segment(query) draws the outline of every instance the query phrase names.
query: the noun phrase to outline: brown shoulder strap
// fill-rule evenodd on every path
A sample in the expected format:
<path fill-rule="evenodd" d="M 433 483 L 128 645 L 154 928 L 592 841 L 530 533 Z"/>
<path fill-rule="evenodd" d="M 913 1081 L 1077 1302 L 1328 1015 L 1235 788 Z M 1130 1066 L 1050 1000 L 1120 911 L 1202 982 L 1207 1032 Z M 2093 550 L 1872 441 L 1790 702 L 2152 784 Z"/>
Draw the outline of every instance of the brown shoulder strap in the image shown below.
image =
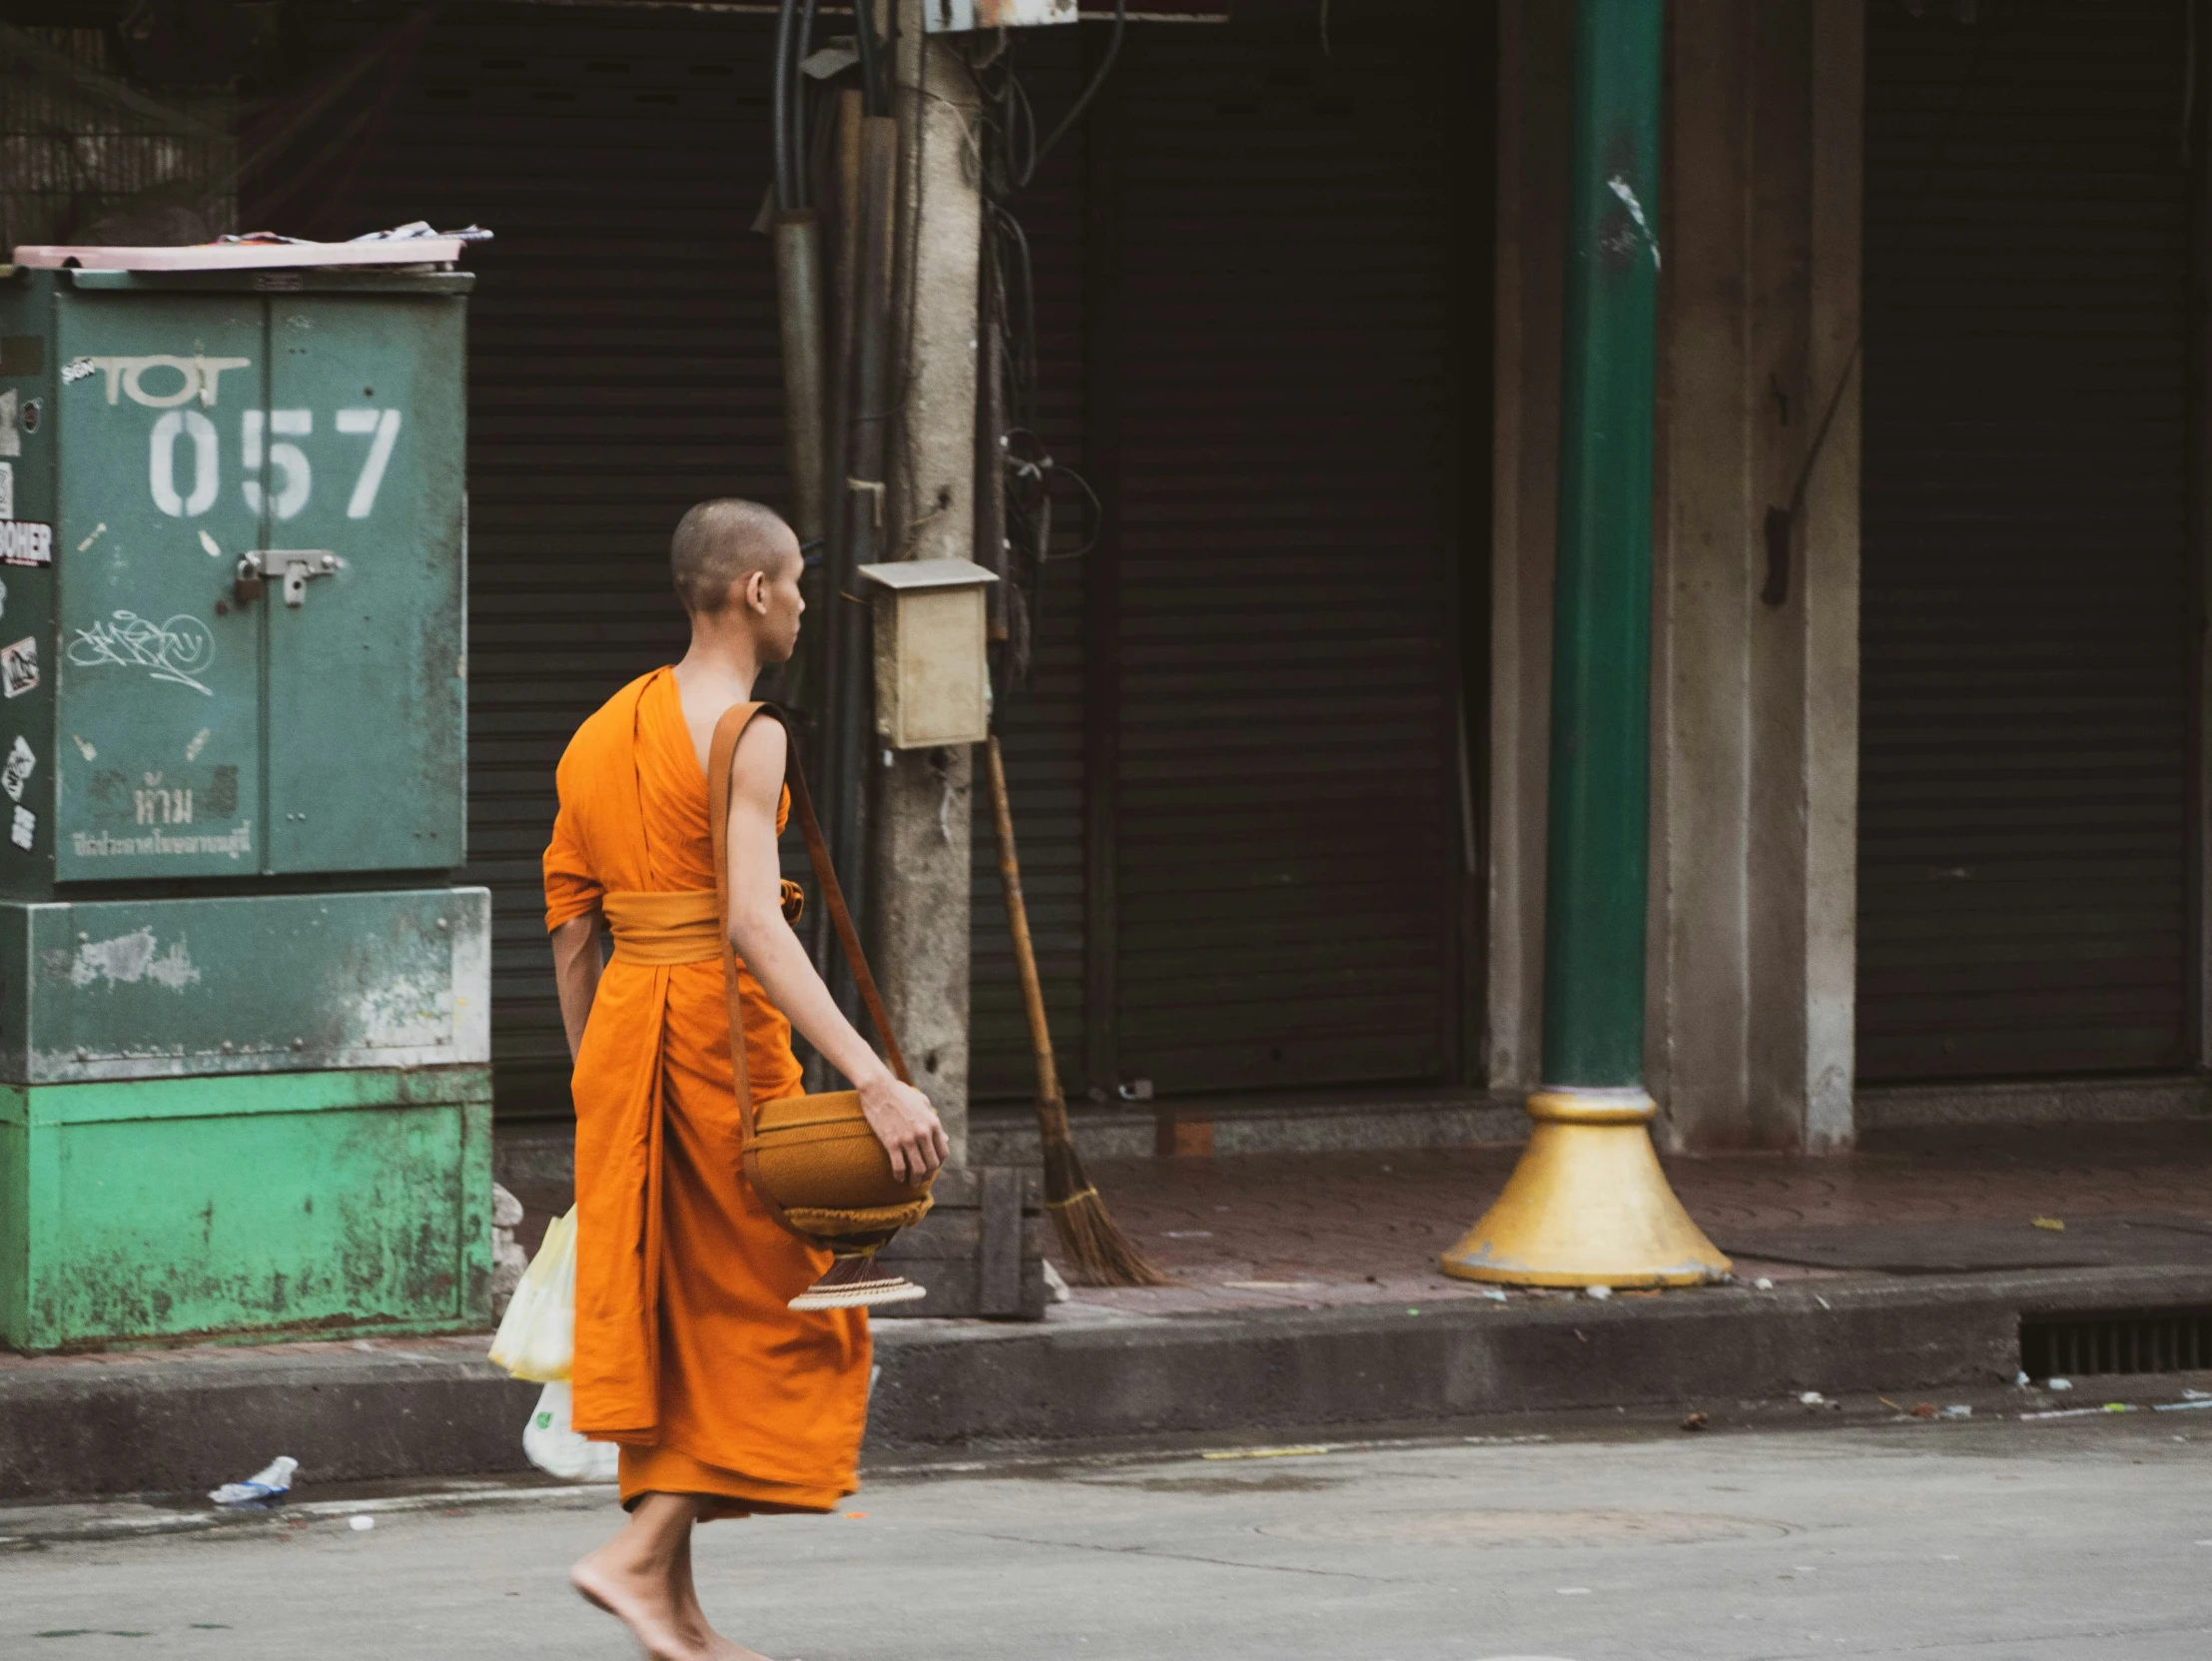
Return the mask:
<path fill-rule="evenodd" d="M 912 1082 L 839 885 L 806 787 L 795 738 L 782 711 L 771 703 L 757 702 L 732 706 L 718 721 L 710 747 L 708 774 L 709 815 L 737 1096 L 747 1139 L 752 1135 L 753 1110 L 735 952 L 729 929 L 730 907 L 727 842 L 732 764 L 737 743 L 754 718 L 763 714 L 785 725 L 787 755 L 784 781 L 791 791 L 793 816 L 797 819 L 825 905 L 890 1068 L 902 1082 Z"/>

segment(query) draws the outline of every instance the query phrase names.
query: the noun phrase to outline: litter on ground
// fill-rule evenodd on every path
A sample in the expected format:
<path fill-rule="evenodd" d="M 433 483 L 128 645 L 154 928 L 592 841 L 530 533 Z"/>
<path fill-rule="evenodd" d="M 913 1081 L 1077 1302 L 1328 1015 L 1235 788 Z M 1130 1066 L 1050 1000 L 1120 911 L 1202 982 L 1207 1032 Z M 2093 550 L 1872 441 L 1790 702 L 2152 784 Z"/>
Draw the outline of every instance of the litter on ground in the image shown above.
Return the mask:
<path fill-rule="evenodd" d="M 264 1507 L 281 1502 L 290 1491 L 300 1462 L 290 1456 L 280 1456 L 249 1478 L 228 1483 L 209 1491 L 208 1497 L 218 1505 L 237 1507 Z"/>

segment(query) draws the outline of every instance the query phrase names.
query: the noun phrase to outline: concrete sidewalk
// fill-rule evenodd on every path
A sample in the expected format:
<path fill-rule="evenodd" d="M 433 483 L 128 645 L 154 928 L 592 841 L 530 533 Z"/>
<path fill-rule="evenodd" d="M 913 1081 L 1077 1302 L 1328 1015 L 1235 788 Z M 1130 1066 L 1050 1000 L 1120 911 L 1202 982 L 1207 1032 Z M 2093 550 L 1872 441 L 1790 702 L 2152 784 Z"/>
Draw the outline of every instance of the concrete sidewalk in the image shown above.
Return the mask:
<path fill-rule="evenodd" d="M 1841 1160 L 1757 1157 L 1670 1162 L 1678 1189 L 1724 1245 L 1742 1238 L 1806 1257 L 1862 1255 L 1902 1268 L 1964 1256 L 1976 1272 L 1903 1272 L 1759 1259 L 1740 1261 L 1740 1284 L 1608 1297 L 1479 1288 L 1435 1274 L 1432 1255 L 1477 1214 L 1512 1166 L 1512 1148 L 1119 1162 L 1095 1171 L 1123 1221 L 1176 1275 L 1161 1291 L 1081 1289 L 1041 1324 L 925 1319 L 881 1321 L 871 1446 L 889 1450 L 1399 1421 L 1555 1407 L 1756 1399 L 1805 1390 L 1907 1392 L 2014 1378 L 2024 1330 L 2138 1345 L 2118 1366 L 2206 1366 L 2212 1357 L 2174 1359 L 2174 1344 L 2212 1344 L 2212 1127 L 2184 1125 L 2058 1133 L 1922 1133 Z M 216 1347 L 78 1357 L 0 1357 L 0 1498 L 195 1490 L 290 1452 L 329 1482 L 518 1469 L 520 1427 L 536 1394 L 483 1361 L 481 1337 Z"/>

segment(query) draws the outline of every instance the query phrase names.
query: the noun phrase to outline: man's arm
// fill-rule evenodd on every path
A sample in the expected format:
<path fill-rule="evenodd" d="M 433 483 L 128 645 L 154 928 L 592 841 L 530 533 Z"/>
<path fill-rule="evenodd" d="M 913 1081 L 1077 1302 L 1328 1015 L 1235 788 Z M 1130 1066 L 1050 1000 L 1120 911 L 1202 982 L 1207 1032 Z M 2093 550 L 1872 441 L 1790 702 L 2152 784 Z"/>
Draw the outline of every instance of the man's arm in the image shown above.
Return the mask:
<path fill-rule="evenodd" d="M 934 1110 L 920 1091 L 899 1081 L 839 1009 L 782 913 L 776 827 L 788 739 L 780 721 L 756 718 L 741 737 L 733 759 L 728 844 L 731 935 L 738 953 L 772 1002 L 859 1093 L 868 1122 L 887 1151 L 895 1175 L 902 1181 L 917 1181 L 943 1166 L 950 1145 Z"/>
<path fill-rule="evenodd" d="M 601 912 L 594 910 L 561 924 L 550 933 L 558 998 L 572 1062 L 578 1053 L 603 968 L 600 942 Z"/>

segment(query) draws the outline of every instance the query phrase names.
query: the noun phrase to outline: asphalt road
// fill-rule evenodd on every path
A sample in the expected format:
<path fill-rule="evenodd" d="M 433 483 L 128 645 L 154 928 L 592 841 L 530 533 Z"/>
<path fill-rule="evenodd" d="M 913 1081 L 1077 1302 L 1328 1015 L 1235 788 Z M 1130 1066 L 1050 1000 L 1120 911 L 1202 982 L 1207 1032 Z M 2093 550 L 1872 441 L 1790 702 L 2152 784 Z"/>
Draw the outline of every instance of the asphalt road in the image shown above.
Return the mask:
<path fill-rule="evenodd" d="M 1574 1421 L 1509 1439 L 1438 1435 L 1300 1454 L 1208 1458 L 1184 1448 L 1050 1463 L 1013 1460 L 883 1474 L 839 1516 L 710 1525 L 699 1536 L 699 1572 L 707 1606 L 723 1628 L 781 1661 L 1284 1661 L 1343 1656 L 1368 1661 L 1908 1656 L 1917 1661 L 2202 1661 L 2212 1654 L 2212 1411 L 2022 1423 L 1984 1408 L 1969 1422 L 1882 1421 L 1819 1413 L 1690 1435 L 1668 1422 Z M 562 1570 L 617 1520 L 602 1493 L 475 1498 L 382 1512 L 366 1532 L 336 1512 L 165 1537 L 17 1542 L 0 1550 L 0 1653 L 13 1661 L 101 1661 L 105 1658 L 618 1658 L 631 1653 L 618 1629 L 567 1592 Z"/>

